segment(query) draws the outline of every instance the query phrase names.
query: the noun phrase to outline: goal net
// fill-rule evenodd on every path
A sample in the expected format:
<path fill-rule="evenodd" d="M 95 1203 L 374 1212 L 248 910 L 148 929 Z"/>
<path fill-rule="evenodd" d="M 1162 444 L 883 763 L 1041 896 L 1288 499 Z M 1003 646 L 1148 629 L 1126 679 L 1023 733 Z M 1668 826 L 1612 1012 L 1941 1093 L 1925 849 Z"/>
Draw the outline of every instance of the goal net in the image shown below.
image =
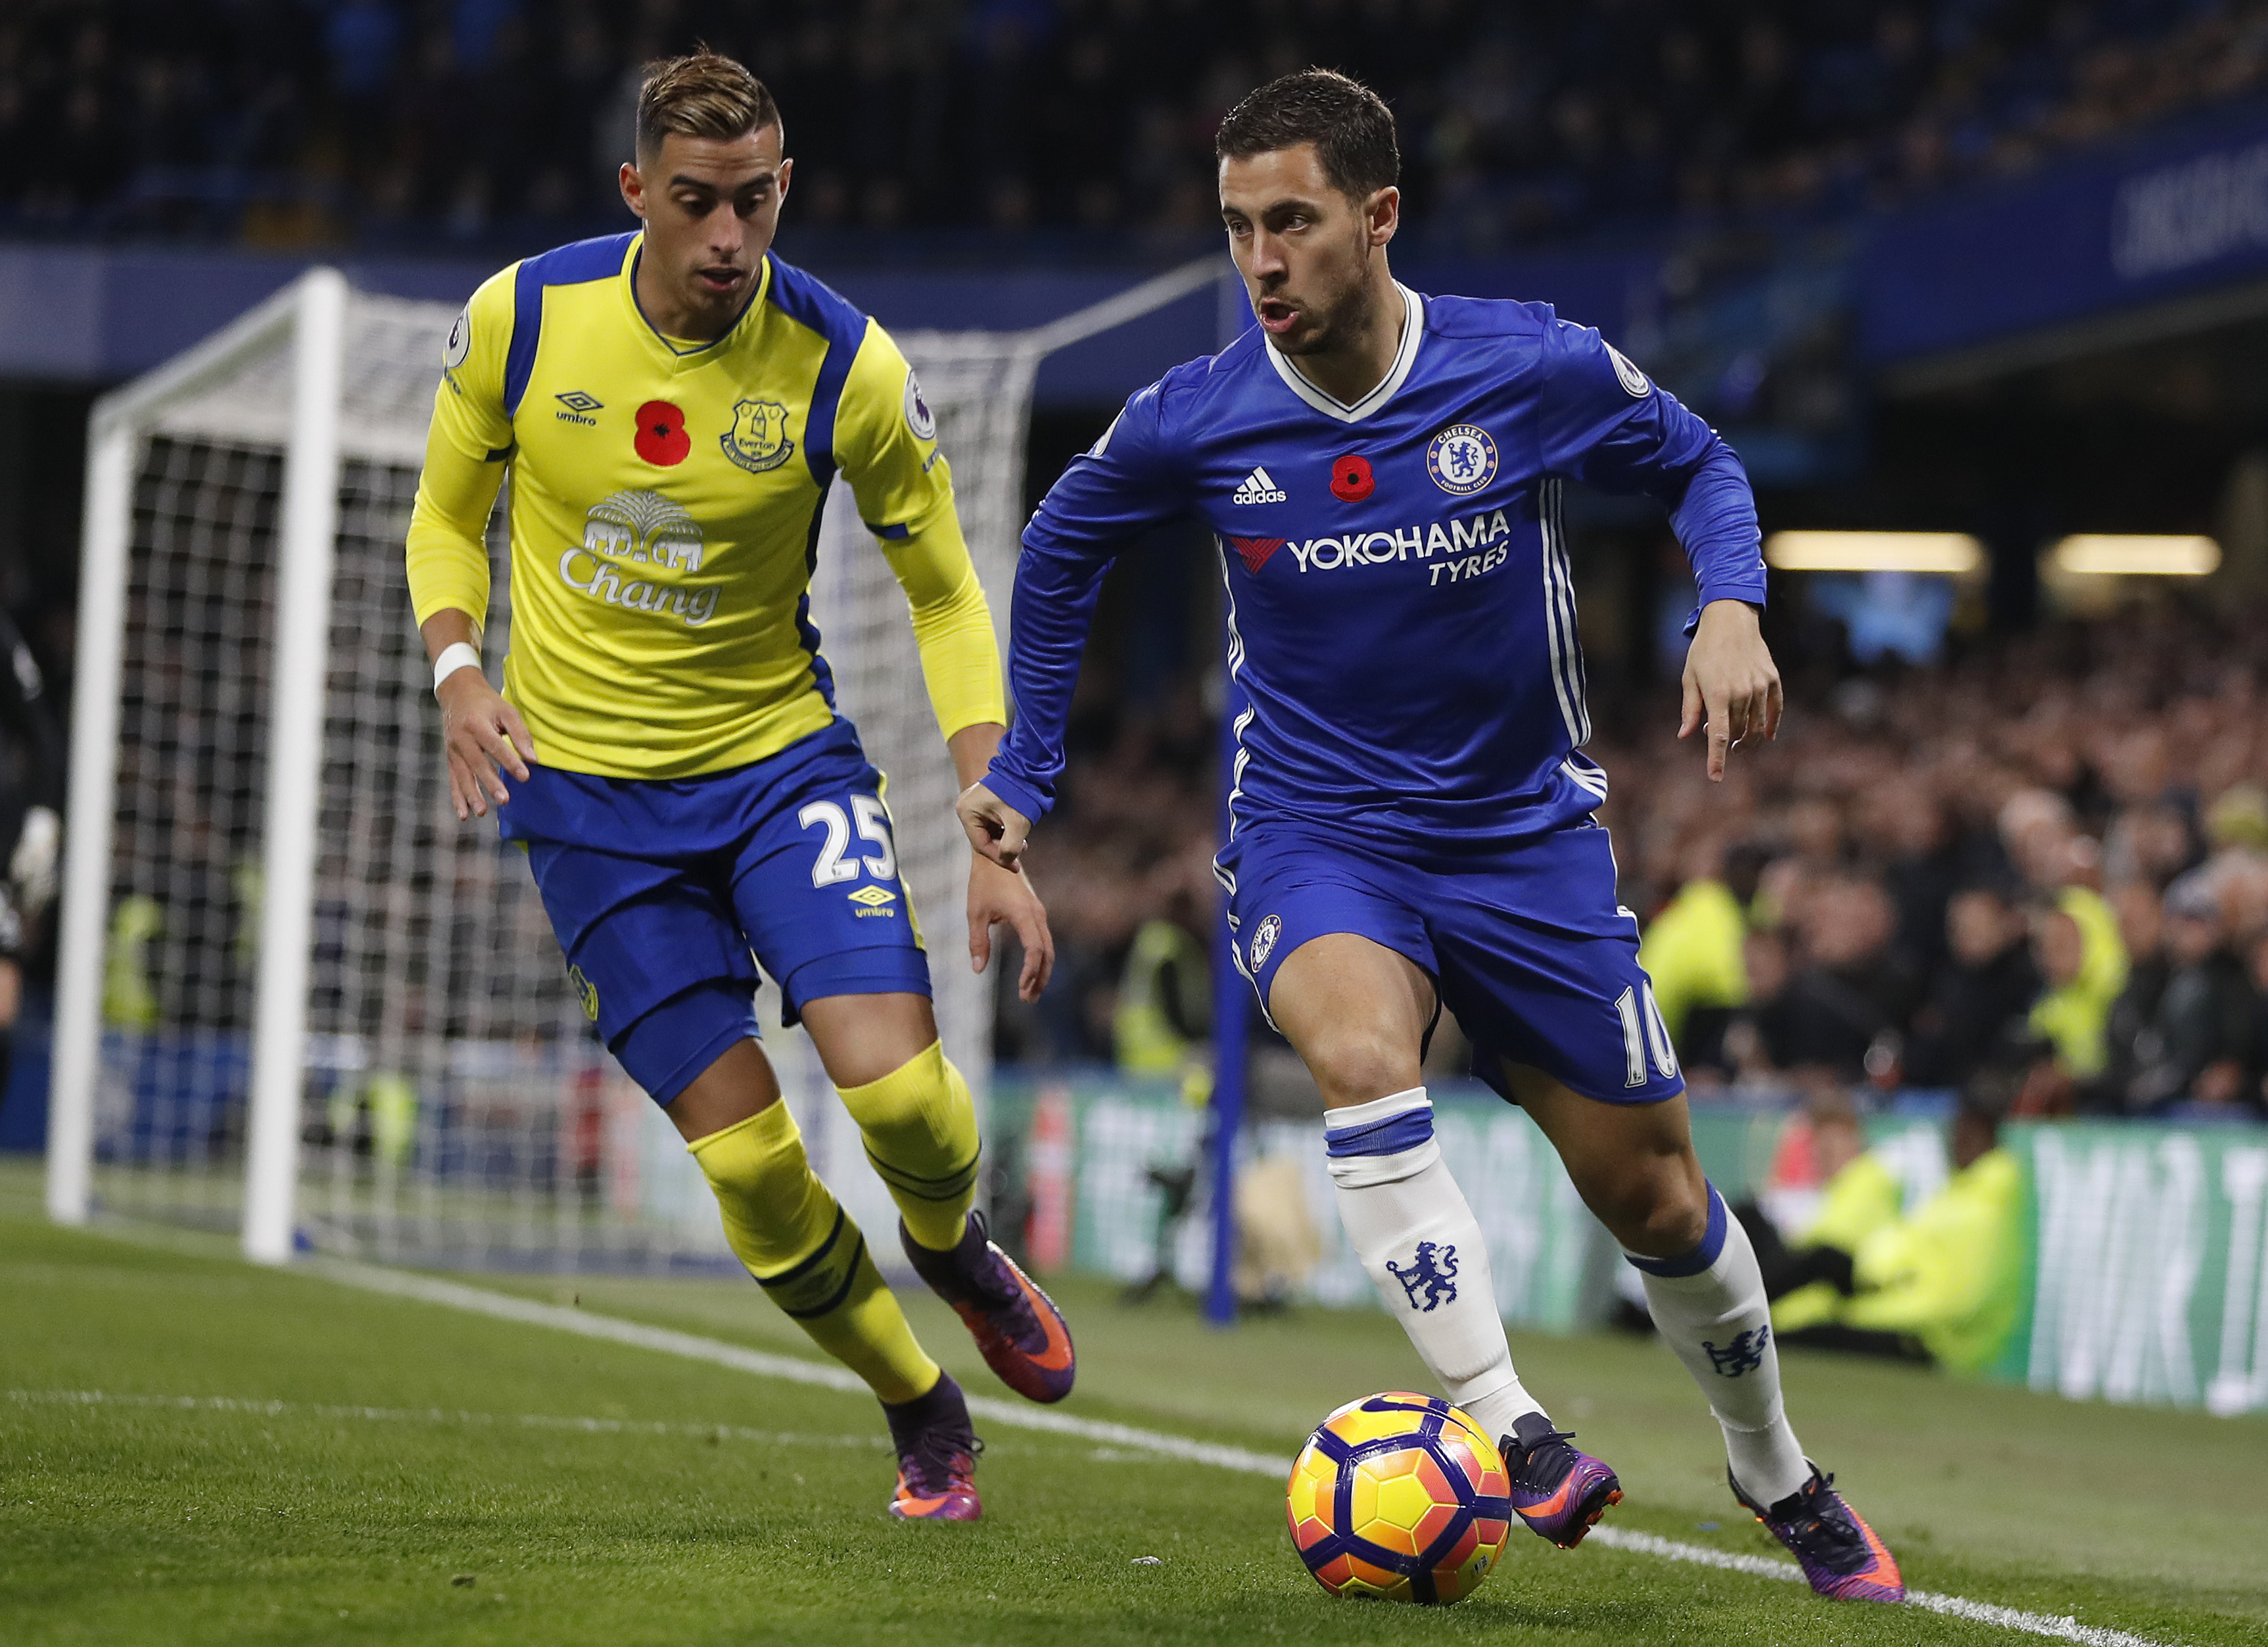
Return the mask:
<path fill-rule="evenodd" d="M 243 1230 L 252 1256 L 280 1260 L 297 1246 L 417 1262 L 557 1267 L 725 1261 L 711 1198 L 674 1129 L 593 1038 L 525 864 L 486 819 L 459 824 L 449 806 L 427 660 L 410 611 L 401 552 L 451 308 L 359 294 L 319 270 L 181 358 L 104 401 L 92 424 L 49 1161 L 49 1209 L 69 1222 L 101 1208 Z M 811 597 L 840 704 L 888 779 L 899 854 L 926 936 L 942 1038 L 982 1101 L 989 1082 L 992 980 L 969 972 L 956 779 L 929 708 L 902 593 L 845 492 L 828 507 Z M 1024 503 L 1023 451 L 1035 370 L 1049 350 L 1174 301 L 1216 277 L 1195 265 L 1035 332 L 902 334 L 954 469 L 961 521 L 998 622 L 1005 620 Z M 783 1033 L 770 980 L 757 1000 L 770 1051 L 820 1171 L 870 1228 L 895 1216 L 801 1032 Z M 511 591 L 501 506 L 490 530 L 495 590 L 484 647 L 492 678 L 511 643 Z"/>

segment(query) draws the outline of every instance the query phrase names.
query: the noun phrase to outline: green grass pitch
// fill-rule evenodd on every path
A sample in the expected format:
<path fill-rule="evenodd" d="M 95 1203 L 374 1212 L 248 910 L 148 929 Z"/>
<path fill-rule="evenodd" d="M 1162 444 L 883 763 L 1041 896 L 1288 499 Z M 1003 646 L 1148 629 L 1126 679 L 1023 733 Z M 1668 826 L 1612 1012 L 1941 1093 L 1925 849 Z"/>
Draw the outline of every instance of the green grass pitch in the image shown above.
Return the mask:
<path fill-rule="evenodd" d="M 1321 1642 L 2006 1643 L 2039 1638 L 1932 1613 L 1819 1603 L 1799 1586 L 1594 1547 L 1561 1554 L 1518 1532 L 1503 1564 L 1473 1600 L 1444 1611 L 1331 1601 L 1300 1570 L 1269 1480 L 997 1427 L 980 1474 L 988 1517 L 978 1527 L 900 1526 L 882 1514 L 892 1472 L 875 1407 L 863 1398 L 245 1266 L 221 1242 L 143 1232 L 63 1233 L 41 1222 L 30 1172 L 0 1170 L 0 1640 L 10 1643 L 983 1643 Z M 1916 1586 L 2198 1647 L 2268 1639 L 2268 1423 L 2085 1405 L 1793 1354 L 1786 1376 L 1798 1429 L 1893 1545 Z M 1081 1385 L 1067 1410 L 1284 1454 L 1335 1404 L 1423 1377 L 1384 1314 L 1308 1311 L 1211 1333 L 1184 1301 L 1122 1309 L 1109 1289 L 1073 1280 L 1060 1289 L 1082 1348 Z M 1679 1367 L 1660 1346 L 1616 1337 L 1517 1342 L 1527 1381 L 1622 1473 L 1629 1496 L 1609 1523 L 1729 1551 L 1779 1554 L 1726 1494 L 1713 1429 Z M 812 1353 L 744 1282 L 483 1278 L 480 1284 L 778 1352 Z M 925 1299 L 910 1301 L 917 1330 L 972 1390 L 998 1395 L 954 1318 Z"/>

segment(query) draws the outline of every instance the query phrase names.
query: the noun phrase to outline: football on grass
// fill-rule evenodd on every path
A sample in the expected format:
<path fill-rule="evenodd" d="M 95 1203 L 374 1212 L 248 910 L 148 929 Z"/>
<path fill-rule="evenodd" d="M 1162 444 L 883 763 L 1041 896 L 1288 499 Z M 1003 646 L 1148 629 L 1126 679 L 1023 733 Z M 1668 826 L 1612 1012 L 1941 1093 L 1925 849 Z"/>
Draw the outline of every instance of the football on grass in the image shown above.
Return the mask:
<path fill-rule="evenodd" d="M 1340 1407 L 1314 1430 L 1295 1461 L 1288 1484 L 1288 1516 L 1293 1540 L 1308 1571 L 1331 1594 L 1430 1604 L 1454 1603 L 1476 1590 L 1503 1551 L 1513 1523 L 1508 1473 L 1496 1445 L 1468 1415 L 1443 1399 L 1392 1391 Z"/>

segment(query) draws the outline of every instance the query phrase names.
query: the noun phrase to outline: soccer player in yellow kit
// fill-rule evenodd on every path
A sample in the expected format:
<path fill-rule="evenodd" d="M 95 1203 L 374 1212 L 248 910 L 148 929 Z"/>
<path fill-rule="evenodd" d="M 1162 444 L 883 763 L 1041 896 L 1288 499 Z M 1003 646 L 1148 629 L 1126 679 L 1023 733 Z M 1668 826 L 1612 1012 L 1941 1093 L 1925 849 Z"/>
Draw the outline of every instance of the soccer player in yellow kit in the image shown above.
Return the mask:
<path fill-rule="evenodd" d="M 1058 1400 L 1072 1385 L 1073 1348 L 1059 1311 L 993 1243 L 973 1208 L 979 1145 L 969 1090 L 939 1045 L 925 958 L 895 854 L 880 781 L 834 699 L 806 594 L 825 496 L 839 470 L 908 595 L 928 690 L 964 787 L 984 771 L 1004 732 L 1000 668 L 988 609 L 961 533 L 932 417 L 902 354 L 877 324 L 769 250 L 792 170 L 772 97 L 740 64 L 706 51 L 654 66 L 639 97 L 636 162 L 622 167 L 622 191 L 644 231 L 565 247 L 509 267 L 481 286 L 450 333 L 407 549 L 412 601 L 434 666 L 458 816 L 497 811 L 503 835 L 523 844 L 585 1011 L 629 1073 L 666 1107 L 716 1193 L 731 1246 L 774 1302 L 875 1390 L 900 1456 L 894 1515 L 975 1520 L 974 1440 L 962 1392 L 917 1344 L 854 1225 L 813 1171 L 757 1037 L 752 949 L 810 1035 L 901 1211 L 900 1240 L 917 1273 L 958 1311 L 1004 1382 L 1035 1400 Z M 968 894 L 972 961 L 982 971 L 996 921 L 1013 927 L 1024 945 L 1021 993 L 1035 998 L 1053 960 L 1044 910 L 1022 877 L 974 856 Z M 508 466 L 514 631 L 501 695 L 484 678 L 477 644 L 490 595 L 484 526 Z"/>

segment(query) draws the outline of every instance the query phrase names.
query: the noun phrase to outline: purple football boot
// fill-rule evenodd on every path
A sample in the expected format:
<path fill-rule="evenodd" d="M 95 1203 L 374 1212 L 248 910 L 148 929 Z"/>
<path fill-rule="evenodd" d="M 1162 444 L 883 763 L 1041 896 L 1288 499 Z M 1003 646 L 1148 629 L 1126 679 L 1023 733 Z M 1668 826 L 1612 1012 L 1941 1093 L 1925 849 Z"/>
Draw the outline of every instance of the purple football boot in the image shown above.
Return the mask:
<path fill-rule="evenodd" d="M 1502 1438 L 1498 1446 L 1512 1478 L 1511 1503 L 1530 1529 L 1561 1549 L 1579 1545 L 1608 1509 L 1624 1497 L 1616 1475 L 1606 1463 L 1570 1446 L 1572 1433 L 1557 1431 L 1544 1414 L 1530 1414 L 1515 1420 L 1514 1433 Z"/>
<path fill-rule="evenodd" d="M 1815 1593 L 1830 1599 L 1900 1603 L 1907 1594 L 1896 1561 L 1870 1527 L 1833 1488 L 1833 1476 L 1822 1474 L 1814 1464 L 1809 1480 L 1800 1488 L 1768 1509 L 1751 1499 L 1728 1471 L 1727 1479 L 1738 1501 L 1794 1555 Z"/>
<path fill-rule="evenodd" d="M 982 1508 L 973 1477 L 982 1444 L 974 1435 L 962 1392 L 950 1375 L 941 1373 L 938 1384 L 926 1394 L 903 1404 L 883 1403 L 900 1466 L 888 1512 L 897 1518 L 972 1522 L 981 1518 Z"/>
<path fill-rule="evenodd" d="M 970 1212 L 961 1241 L 951 1251 L 939 1252 L 917 1244 L 901 1221 L 901 1244 L 917 1275 L 962 1318 L 990 1369 L 1014 1392 L 1039 1403 L 1058 1402 L 1071 1391 L 1076 1371 L 1075 1353 L 1066 1323 L 1053 1303 L 990 1238 L 982 1214 Z"/>

